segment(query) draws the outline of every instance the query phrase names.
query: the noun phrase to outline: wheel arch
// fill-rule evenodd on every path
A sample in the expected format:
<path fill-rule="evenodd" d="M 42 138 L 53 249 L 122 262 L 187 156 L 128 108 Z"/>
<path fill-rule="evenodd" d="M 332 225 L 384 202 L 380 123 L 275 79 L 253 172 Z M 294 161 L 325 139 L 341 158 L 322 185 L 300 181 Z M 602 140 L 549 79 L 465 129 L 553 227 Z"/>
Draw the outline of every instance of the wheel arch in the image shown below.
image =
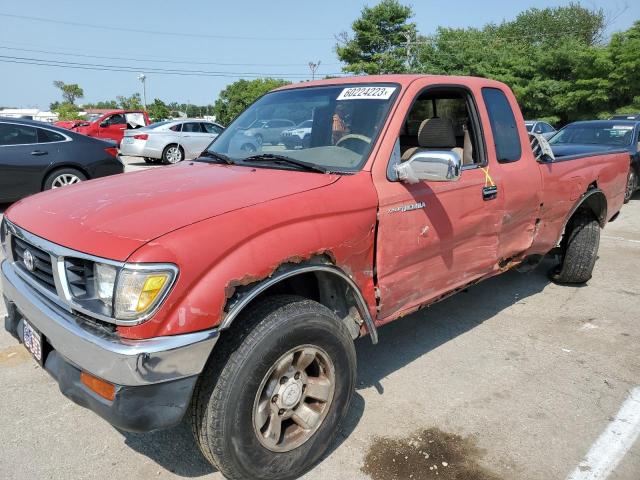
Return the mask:
<path fill-rule="evenodd" d="M 341 269 L 323 257 L 319 257 L 301 264 L 285 264 L 280 267 L 269 277 L 236 289 L 233 294 L 228 300 L 225 307 L 225 314 L 219 328 L 223 331 L 230 328 L 242 311 L 254 302 L 270 294 L 289 293 L 297 294 L 319 302 L 335 312 L 346 324 L 354 339 L 359 336 L 360 328 L 363 324 L 375 345 L 378 341 L 377 330 L 368 309 L 368 305 L 355 281 Z"/>
<path fill-rule="evenodd" d="M 596 183 L 594 182 L 573 206 L 566 218 L 563 225 L 560 236 L 556 244 L 560 244 L 568 225 L 576 214 L 586 211 L 594 215 L 602 229 L 607 224 L 607 218 L 608 210 L 606 197 L 603 191 L 598 188 Z"/>

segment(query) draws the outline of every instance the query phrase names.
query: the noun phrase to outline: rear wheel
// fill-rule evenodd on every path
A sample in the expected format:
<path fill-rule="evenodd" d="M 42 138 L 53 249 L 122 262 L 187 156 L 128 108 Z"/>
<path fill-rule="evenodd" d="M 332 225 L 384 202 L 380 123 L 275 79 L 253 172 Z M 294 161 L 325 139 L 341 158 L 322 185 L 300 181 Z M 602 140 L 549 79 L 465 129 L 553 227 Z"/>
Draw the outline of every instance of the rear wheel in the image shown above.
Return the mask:
<path fill-rule="evenodd" d="M 174 164 L 178 163 L 184 159 L 184 151 L 181 146 L 176 144 L 172 144 L 165 147 L 162 156 L 162 164 Z"/>
<path fill-rule="evenodd" d="M 629 172 L 628 177 L 625 193 L 624 203 L 628 203 L 638 187 L 638 177 L 632 167 Z"/>
<path fill-rule="evenodd" d="M 590 213 L 584 212 L 579 212 L 572 219 L 567 227 L 563 244 L 563 256 L 562 263 L 552 271 L 550 276 L 553 281 L 563 284 L 584 283 L 591 278 L 597 257 L 600 237 L 600 226 L 597 219 Z"/>
<path fill-rule="evenodd" d="M 229 479 L 296 479 L 316 464 L 327 450 L 337 431 L 338 425 L 347 413 L 355 386 L 356 361 L 353 341 L 346 327 L 329 309 L 318 303 L 295 296 L 273 296 L 257 303 L 236 320 L 243 331 L 229 331 L 229 341 L 216 351 L 202 375 L 193 397 L 191 422 L 198 443 L 205 457 Z"/>
<path fill-rule="evenodd" d="M 54 189 L 79 183 L 87 179 L 87 177 L 81 172 L 76 169 L 70 168 L 64 168 L 57 170 L 48 175 L 44 183 L 44 190 Z"/>

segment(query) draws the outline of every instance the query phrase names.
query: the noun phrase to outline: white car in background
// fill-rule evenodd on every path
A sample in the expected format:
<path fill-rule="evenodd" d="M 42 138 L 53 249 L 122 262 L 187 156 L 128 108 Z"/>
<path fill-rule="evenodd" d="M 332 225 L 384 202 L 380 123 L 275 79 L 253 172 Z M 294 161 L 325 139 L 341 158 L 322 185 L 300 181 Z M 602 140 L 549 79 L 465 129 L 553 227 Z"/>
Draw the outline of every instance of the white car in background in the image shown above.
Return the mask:
<path fill-rule="evenodd" d="M 189 160 L 198 157 L 219 134 L 223 131 L 224 127 L 212 122 L 195 119 L 181 119 L 154 123 L 146 127 L 133 130 L 126 130 L 120 146 L 120 155 L 143 157 L 148 164 L 159 160 L 164 164 L 174 164 L 186 159 Z"/>
<path fill-rule="evenodd" d="M 292 128 L 282 131 L 280 138 L 286 149 L 293 149 L 297 147 L 307 148 L 312 130 L 313 120 L 307 120 Z"/>

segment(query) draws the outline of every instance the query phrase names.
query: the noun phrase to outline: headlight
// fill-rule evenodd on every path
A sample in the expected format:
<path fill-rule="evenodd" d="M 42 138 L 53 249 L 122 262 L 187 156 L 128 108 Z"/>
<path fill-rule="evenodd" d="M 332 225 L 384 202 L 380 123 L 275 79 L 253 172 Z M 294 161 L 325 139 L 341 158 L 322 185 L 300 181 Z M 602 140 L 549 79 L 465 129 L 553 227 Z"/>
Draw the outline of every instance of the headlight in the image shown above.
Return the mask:
<path fill-rule="evenodd" d="M 134 319 L 143 315 L 154 307 L 165 294 L 172 282 L 172 272 L 159 270 L 155 271 L 141 270 L 131 270 L 123 269 L 118 278 L 114 304 L 115 308 L 115 317 L 118 319 Z"/>
<path fill-rule="evenodd" d="M 94 263 L 93 274 L 95 298 L 100 301 L 115 320 L 131 321 L 140 319 L 154 310 L 164 298 L 172 285 L 177 275 L 177 269 L 174 265 L 160 264 L 127 264 L 120 268 L 101 263 Z M 85 308 L 95 309 L 89 307 L 91 302 L 85 304 Z"/>

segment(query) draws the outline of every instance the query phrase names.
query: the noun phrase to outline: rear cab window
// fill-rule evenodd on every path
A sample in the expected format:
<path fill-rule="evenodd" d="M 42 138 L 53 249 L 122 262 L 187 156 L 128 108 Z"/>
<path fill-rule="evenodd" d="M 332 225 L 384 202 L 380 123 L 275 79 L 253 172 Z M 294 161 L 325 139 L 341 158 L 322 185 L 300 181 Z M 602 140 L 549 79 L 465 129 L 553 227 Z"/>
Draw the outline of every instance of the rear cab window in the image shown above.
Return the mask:
<path fill-rule="evenodd" d="M 482 95 L 488 112 L 492 134 L 493 134 L 497 160 L 502 163 L 518 161 L 521 157 L 522 151 L 517 125 L 513 111 L 505 94 L 501 89 L 486 87 L 482 89 Z"/>

